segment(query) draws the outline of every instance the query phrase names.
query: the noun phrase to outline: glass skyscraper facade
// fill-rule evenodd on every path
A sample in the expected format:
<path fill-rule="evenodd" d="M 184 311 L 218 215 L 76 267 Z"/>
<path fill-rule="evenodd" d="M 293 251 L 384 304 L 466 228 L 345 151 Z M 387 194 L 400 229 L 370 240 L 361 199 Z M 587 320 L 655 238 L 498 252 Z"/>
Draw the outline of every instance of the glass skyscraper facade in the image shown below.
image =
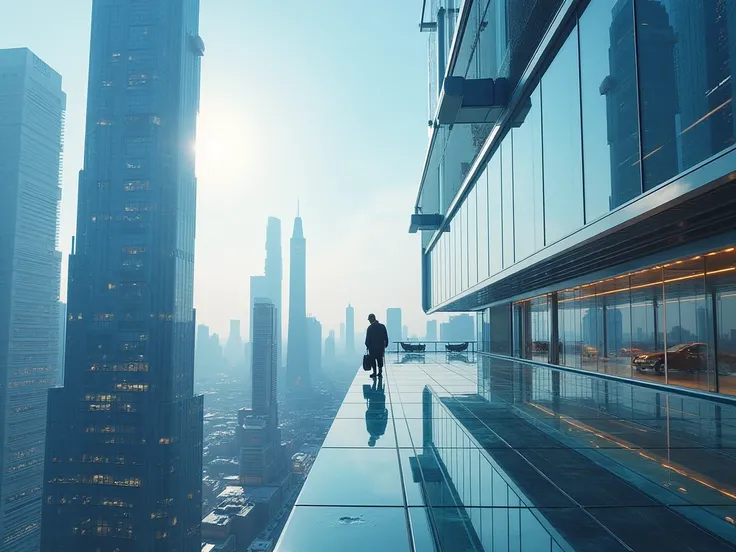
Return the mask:
<path fill-rule="evenodd" d="M 422 227 L 424 308 L 428 312 L 478 311 L 480 348 L 488 352 L 574 368 L 735 395 L 736 353 L 736 236 L 730 231 L 736 218 L 733 172 L 736 168 L 733 73 L 736 56 L 736 6 L 726 1 L 614 0 L 531 2 L 434 0 L 426 3 L 422 29 L 430 32 L 431 138 L 415 212 L 436 217 L 434 225 Z M 484 88 L 493 92 L 478 100 L 471 91 Z M 453 93 L 460 82 L 465 96 Z"/>
<path fill-rule="evenodd" d="M 66 100 L 60 75 L 28 49 L 0 50 L 0 461 L 0 552 L 39 550 L 41 516 L 44 444 L 46 432 L 46 400 L 48 388 L 56 384 L 61 368 L 60 361 L 59 286 L 61 257 L 57 249 L 60 191 L 59 182 Z"/>
<path fill-rule="evenodd" d="M 194 332 L 193 279 L 196 186 L 194 150 L 199 95 L 200 61 L 205 49 L 199 34 L 199 1 L 93 1 L 84 168 L 80 174 L 76 241 L 70 254 L 65 386 L 50 391 L 45 469 L 42 550 L 63 552 L 200 551 L 202 452 L 202 397 L 193 395 Z"/>

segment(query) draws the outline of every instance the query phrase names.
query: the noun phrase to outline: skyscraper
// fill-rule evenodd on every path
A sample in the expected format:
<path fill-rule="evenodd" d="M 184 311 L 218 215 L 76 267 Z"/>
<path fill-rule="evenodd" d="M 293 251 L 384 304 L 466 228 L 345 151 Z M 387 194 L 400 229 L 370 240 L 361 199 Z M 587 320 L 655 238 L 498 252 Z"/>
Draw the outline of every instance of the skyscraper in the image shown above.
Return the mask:
<path fill-rule="evenodd" d="M 93 1 L 84 168 L 80 174 L 76 244 L 70 256 L 65 387 L 50 390 L 41 550 L 52 552 L 172 550 L 189 552 L 200 551 L 203 400 L 193 394 L 194 350 L 193 270 L 196 186 L 194 148 L 199 97 L 200 61 L 205 46 L 198 34 L 199 0 L 173 2 Z"/>
<path fill-rule="evenodd" d="M 345 324 L 346 340 L 346 354 L 350 355 L 355 353 L 355 340 L 354 313 L 354 309 L 350 303 L 346 309 L 346 320 Z"/>
<path fill-rule="evenodd" d="M 253 311 L 252 374 L 252 409 L 243 408 L 238 413 L 238 437 L 240 445 L 240 475 L 242 484 L 259 485 L 271 483 L 281 474 L 283 465 L 280 434 L 278 427 L 277 384 L 277 311 L 274 305 L 267 299 L 256 298 Z"/>
<path fill-rule="evenodd" d="M 426 330 L 425 341 L 437 341 L 437 320 L 426 320 Z"/>
<path fill-rule="evenodd" d="M 328 336 L 325 340 L 324 349 L 324 364 L 327 366 L 332 366 L 336 359 L 336 339 L 334 330 L 330 330 Z"/>
<path fill-rule="evenodd" d="M 39 550 L 43 469 L 47 389 L 56 383 L 59 370 L 59 300 L 60 256 L 57 247 L 58 206 L 60 197 L 59 178 L 65 102 L 61 76 L 27 49 L 0 50 L 0 405 L 0 467 L 0 548 L 3 552 Z"/>
<path fill-rule="evenodd" d="M 401 308 L 387 308 L 386 322 L 386 326 L 388 333 L 390 342 L 402 341 L 402 313 Z"/>
<path fill-rule="evenodd" d="M 322 368 L 322 325 L 315 317 L 311 316 L 307 318 L 307 356 L 309 364 L 310 381 L 313 376 L 318 375 Z"/>
<path fill-rule="evenodd" d="M 290 278 L 287 365 L 287 387 L 292 390 L 308 388 L 310 384 L 307 354 L 306 281 L 306 240 L 303 233 L 302 219 L 297 215 L 294 224 L 293 234 L 290 243 Z"/>
<path fill-rule="evenodd" d="M 224 353 L 229 366 L 232 367 L 240 367 L 244 365 L 245 360 L 244 353 L 244 348 L 240 328 L 240 320 L 230 320 L 230 329 L 228 339 L 226 343 Z"/>
<path fill-rule="evenodd" d="M 57 366 L 58 366 L 56 382 L 57 387 L 63 385 L 64 377 L 64 363 L 66 339 L 66 322 L 67 318 L 66 303 L 62 302 L 59 302 L 59 329 Z"/>
<path fill-rule="evenodd" d="M 268 293 L 267 297 L 272 301 L 276 309 L 276 313 L 277 333 L 276 337 L 277 353 L 277 367 L 282 368 L 282 291 L 283 270 L 281 236 L 281 223 L 280 219 L 273 217 L 268 217 L 267 226 L 265 276 Z"/>
<path fill-rule="evenodd" d="M 267 226 L 266 253 L 264 275 L 251 276 L 250 285 L 250 300 L 251 332 L 250 337 L 252 342 L 253 314 L 254 301 L 258 298 L 268 298 L 276 308 L 277 326 L 277 334 L 276 338 L 277 348 L 277 366 L 282 367 L 282 259 L 281 236 L 281 221 L 277 218 L 269 217 Z M 280 386 L 284 381 L 283 371 L 279 371 Z M 251 361 L 247 358 L 247 365 L 250 366 Z"/>

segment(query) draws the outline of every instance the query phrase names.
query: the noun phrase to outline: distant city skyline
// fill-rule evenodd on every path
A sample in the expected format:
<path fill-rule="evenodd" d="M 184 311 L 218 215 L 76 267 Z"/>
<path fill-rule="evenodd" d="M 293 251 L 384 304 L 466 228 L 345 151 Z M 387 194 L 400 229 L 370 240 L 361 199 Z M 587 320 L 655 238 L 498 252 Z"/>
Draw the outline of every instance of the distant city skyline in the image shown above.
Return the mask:
<path fill-rule="evenodd" d="M 419 256 L 413 254 L 418 237 L 407 234 L 409 210 L 415 196 L 416 166 L 422 163 L 426 150 L 427 105 L 415 100 L 426 93 L 426 37 L 414 32 L 420 14 L 415 4 L 377 0 L 367 12 L 359 2 L 334 2 L 328 10 L 316 10 L 308 4 L 259 3 L 201 3 L 201 34 L 208 50 L 203 66 L 197 152 L 197 214 L 194 297 L 198 320 L 225 339 L 230 319 L 242 320 L 242 337 L 247 340 L 250 333 L 248 274 L 262 274 L 267 215 L 291 221 L 299 196 L 301 215 L 309 222 L 310 256 L 307 268 L 307 309 L 328 329 L 338 330 L 349 301 L 356 309 L 356 334 L 361 335 L 368 312 L 384 312 L 388 306 L 401 306 L 411 333 L 420 333 L 425 324 L 414 275 L 420 270 Z M 59 249 L 63 252 L 61 299 L 66 299 L 67 279 L 66 259 L 75 232 L 78 172 L 82 168 L 92 0 L 67 3 L 50 0 L 28 0 L 4 11 L 0 47 L 27 46 L 62 75 L 68 98 L 66 122 Z M 367 277 L 363 267 L 365 257 L 381 259 L 382 269 Z M 284 137 L 291 136 L 302 146 L 290 152 L 286 163 Z M 389 105 L 374 100 L 385 92 L 385 82 L 394 82 Z M 286 337 L 287 293 L 283 286 L 282 331 Z M 366 153 L 380 144 L 385 153 L 366 162 Z M 272 44 L 274 35 L 285 38 L 275 48 L 261 49 L 260 44 Z M 250 72 L 263 76 L 258 87 L 252 86 Z M 389 136 L 384 132 L 387 119 L 396 124 Z M 243 26 L 253 21 L 260 23 L 244 34 Z M 288 276 L 289 260 L 284 254 L 283 274 Z M 232 71 L 234 66 L 249 66 L 249 72 Z M 299 94 L 289 92 L 298 82 Z M 340 263 L 335 263 L 335 252 L 340 251 Z M 289 88 L 281 85 L 286 75 Z M 359 28 L 350 23 L 360 19 Z"/>

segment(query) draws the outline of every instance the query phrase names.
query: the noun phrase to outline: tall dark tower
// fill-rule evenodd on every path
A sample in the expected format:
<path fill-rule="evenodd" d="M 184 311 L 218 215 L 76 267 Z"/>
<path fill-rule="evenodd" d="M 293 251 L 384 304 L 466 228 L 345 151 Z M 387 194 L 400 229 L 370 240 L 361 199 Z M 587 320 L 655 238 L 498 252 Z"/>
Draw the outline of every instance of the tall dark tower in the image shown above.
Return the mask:
<path fill-rule="evenodd" d="M 287 389 L 294 390 L 310 388 L 310 379 L 308 367 L 307 348 L 306 286 L 306 241 L 303 234 L 302 219 L 297 215 L 294 224 L 293 234 L 290 243 L 290 276 L 287 369 Z"/>
<path fill-rule="evenodd" d="M 267 226 L 266 252 L 265 271 L 266 284 L 268 287 L 268 297 L 273 303 L 276 309 L 276 316 L 277 332 L 276 336 L 277 352 L 277 366 L 281 369 L 282 347 L 282 289 L 283 273 L 281 235 L 281 223 L 280 219 L 269 216 Z"/>
<path fill-rule="evenodd" d="M 241 483 L 248 485 L 265 485 L 273 483 L 284 475 L 284 456 L 278 424 L 277 385 L 277 312 L 272 302 L 266 298 L 255 298 L 252 313 L 252 408 L 242 408 L 238 414 L 238 440 L 240 447 L 239 463 Z"/>
<path fill-rule="evenodd" d="M 84 170 L 80 173 L 76 243 L 69 260 L 68 316 L 65 387 L 50 390 L 49 401 L 41 549 L 45 552 L 199 552 L 200 546 L 203 397 L 193 395 L 194 335 L 193 283 L 196 183 L 194 149 L 199 98 L 200 60 L 205 48 L 198 34 L 199 0 L 133 0 L 93 0 Z"/>

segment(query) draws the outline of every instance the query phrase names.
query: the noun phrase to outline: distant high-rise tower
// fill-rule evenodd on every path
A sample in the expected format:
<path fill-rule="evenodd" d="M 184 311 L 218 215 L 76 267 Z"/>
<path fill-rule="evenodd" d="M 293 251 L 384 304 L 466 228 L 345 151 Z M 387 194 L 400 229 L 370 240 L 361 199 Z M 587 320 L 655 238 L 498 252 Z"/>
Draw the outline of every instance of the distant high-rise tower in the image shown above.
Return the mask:
<path fill-rule="evenodd" d="M 350 303 L 346 309 L 346 320 L 345 324 L 346 340 L 346 354 L 350 355 L 351 354 L 355 353 L 355 342 L 354 309 Z"/>
<path fill-rule="evenodd" d="M 65 387 L 50 390 L 43 500 L 42 551 L 47 552 L 130 552 L 162 550 L 200 552 L 203 399 L 193 393 L 195 324 L 193 298 L 196 189 L 195 150 L 200 81 L 200 60 L 205 48 L 198 34 L 199 0 L 145 2 L 93 0 L 84 166 L 79 178 L 76 243 L 70 256 Z"/>
<path fill-rule="evenodd" d="M 336 339 L 334 330 L 330 330 L 329 334 L 325 341 L 324 348 L 324 364 L 329 367 L 335 363 L 336 357 Z"/>
<path fill-rule="evenodd" d="M 402 313 L 401 308 L 387 308 L 386 325 L 387 331 L 389 335 L 389 339 L 391 342 L 402 341 L 402 332 L 403 328 L 402 321 Z"/>
<path fill-rule="evenodd" d="M 425 341 L 437 341 L 437 328 L 438 328 L 436 320 L 426 320 L 426 330 Z"/>
<path fill-rule="evenodd" d="M 278 424 L 277 387 L 277 309 L 269 299 L 255 298 L 252 323 L 253 329 L 252 356 L 252 408 L 240 410 L 238 416 L 238 438 L 240 446 L 240 457 L 239 461 L 241 482 L 250 485 L 260 485 L 272 483 L 282 473 L 283 459 L 281 452 L 281 440 Z"/>
<path fill-rule="evenodd" d="M 57 383 L 57 373 L 61 373 L 59 359 L 59 306 L 60 254 L 57 250 L 57 229 L 60 192 L 59 181 L 65 102 L 61 76 L 27 49 L 0 50 L 0 406 L 0 548 L 3 552 L 40 550 L 41 490 L 43 479 L 43 457 L 46 423 L 47 389 Z"/>
<path fill-rule="evenodd" d="M 303 233 L 302 219 L 297 215 L 294 224 L 293 233 L 290 244 L 290 279 L 287 366 L 287 388 L 292 389 L 308 388 L 311 384 L 309 377 L 307 349 L 306 284 L 306 240 Z"/>
<path fill-rule="evenodd" d="M 307 318 L 307 355 L 309 362 L 309 369 L 310 377 L 318 375 L 322 368 L 322 324 L 314 317 L 311 316 Z"/>
<path fill-rule="evenodd" d="M 340 324 L 339 347 L 341 352 L 344 352 L 346 348 L 345 325 L 344 321 Z"/>
<path fill-rule="evenodd" d="M 273 217 L 269 217 L 267 224 L 265 275 L 267 289 L 268 293 L 267 297 L 272 301 L 276 309 L 277 335 L 276 334 L 277 352 L 277 367 L 282 368 L 282 293 L 283 267 L 282 256 L 281 223 L 280 219 Z"/>
<path fill-rule="evenodd" d="M 226 343 L 224 353 L 229 366 L 239 367 L 243 366 L 245 361 L 243 341 L 242 340 L 240 326 L 240 320 L 230 320 L 230 329 L 228 339 Z"/>

